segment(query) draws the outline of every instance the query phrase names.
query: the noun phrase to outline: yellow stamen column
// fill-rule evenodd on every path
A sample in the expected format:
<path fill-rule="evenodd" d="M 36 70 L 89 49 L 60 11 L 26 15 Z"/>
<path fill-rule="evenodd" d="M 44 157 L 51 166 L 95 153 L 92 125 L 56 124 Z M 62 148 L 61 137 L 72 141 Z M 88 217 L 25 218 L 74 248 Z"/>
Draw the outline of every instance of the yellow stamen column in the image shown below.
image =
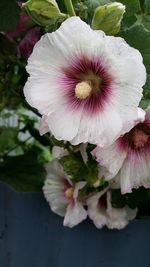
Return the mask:
<path fill-rule="evenodd" d="M 75 94 L 77 98 L 81 99 L 85 99 L 91 94 L 92 90 L 92 86 L 91 86 L 90 82 L 86 81 L 84 81 L 79 83 L 78 83 L 75 88 Z"/>

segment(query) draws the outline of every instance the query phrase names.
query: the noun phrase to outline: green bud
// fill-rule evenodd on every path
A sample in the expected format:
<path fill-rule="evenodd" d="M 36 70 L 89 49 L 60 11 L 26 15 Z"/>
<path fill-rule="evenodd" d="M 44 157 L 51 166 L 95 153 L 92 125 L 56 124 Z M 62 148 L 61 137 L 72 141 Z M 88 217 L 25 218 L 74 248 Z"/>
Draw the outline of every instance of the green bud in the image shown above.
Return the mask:
<path fill-rule="evenodd" d="M 92 28 L 96 30 L 103 30 L 106 34 L 110 35 L 114 35 L 118 33 L 120 29 L 122 19 L 125 12 L 125 6 L 122 4 L 117 2 L 113 2 L 115 3 L 112 3 L 97 7 L 95 10 L 92 22 Z"/>
<path fill-rule="evenodd" d="M 54 0 L 29 0 L 23 4 L 23 7 L 28 15 L 30 16 L 35 23 L 41 26 L 49 26 L 53 24 L 60 18 L 65 18 L 67 15 L 60 12 L 59 8 L 56 1 Z"/>

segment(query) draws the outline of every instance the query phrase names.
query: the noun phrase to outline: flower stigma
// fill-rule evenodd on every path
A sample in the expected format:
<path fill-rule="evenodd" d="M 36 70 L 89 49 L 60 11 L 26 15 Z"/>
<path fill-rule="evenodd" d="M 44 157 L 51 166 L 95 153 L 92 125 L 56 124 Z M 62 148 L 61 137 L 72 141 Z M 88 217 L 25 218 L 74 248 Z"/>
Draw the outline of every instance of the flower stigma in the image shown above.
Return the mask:
<path fill-rule="evenodd" d="M 90 95 L 92 91 L 92 86 L 90 82 L 88 81 L 83 81 L 81 82 L 80 82 L 76 85 L 75 90 L 75 94 L 77 98 L 82 99 L 86 99 L 89 95 L 90 97 Z"/>
<path fill-rule="evenodd" d="M 68 188 L 65 192 L 65 196 L 70 199 L 71 198 L 72 198 L 74 192 L 74 188 L 72 187 Z"/>
<path fill-rule="evenodd" d="M 137 129 L 136 129 L 133 135 L 133 139 L 135 147 L 137 148 L 144 147 L 144 146 L 147 142 L 149 137 L 144 131 Z"/>

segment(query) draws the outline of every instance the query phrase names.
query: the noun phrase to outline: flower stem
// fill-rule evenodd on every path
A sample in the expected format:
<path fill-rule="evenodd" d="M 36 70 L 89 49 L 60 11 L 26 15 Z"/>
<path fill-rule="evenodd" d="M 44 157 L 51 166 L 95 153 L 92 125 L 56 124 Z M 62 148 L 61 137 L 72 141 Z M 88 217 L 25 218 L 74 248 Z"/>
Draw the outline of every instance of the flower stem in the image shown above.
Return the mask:
<path fill-rule="evenodd" d="M 72 2 L 72 0 L 65 0 L 65 4 L 67 9 L 67 11 L 70 16 L 76 16 Z"/>

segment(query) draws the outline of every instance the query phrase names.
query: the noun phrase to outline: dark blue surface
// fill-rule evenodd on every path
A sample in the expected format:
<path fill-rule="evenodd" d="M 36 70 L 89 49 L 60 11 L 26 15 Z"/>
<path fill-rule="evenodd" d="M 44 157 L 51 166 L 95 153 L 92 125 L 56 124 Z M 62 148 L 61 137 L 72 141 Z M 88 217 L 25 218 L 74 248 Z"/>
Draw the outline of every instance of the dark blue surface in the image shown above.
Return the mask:
<path fill-rule="evenodd" d="M 49 207 L 41 193 L 17 193 L 4 184 L 0 182 L 0 267 L 135 267 L 150 267 L 150 220 L 137 220 L 133 222 L 125 229 L 121 231 L 113 231 L 105 229 L 99 231 L 93 226 L 91 222 L 87 221 L 72 229 L 62 227 L 62 219 L 58 216 L 50 212 Z"/>

